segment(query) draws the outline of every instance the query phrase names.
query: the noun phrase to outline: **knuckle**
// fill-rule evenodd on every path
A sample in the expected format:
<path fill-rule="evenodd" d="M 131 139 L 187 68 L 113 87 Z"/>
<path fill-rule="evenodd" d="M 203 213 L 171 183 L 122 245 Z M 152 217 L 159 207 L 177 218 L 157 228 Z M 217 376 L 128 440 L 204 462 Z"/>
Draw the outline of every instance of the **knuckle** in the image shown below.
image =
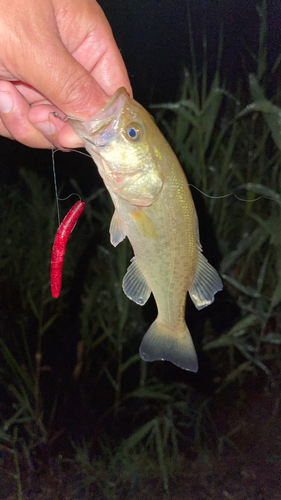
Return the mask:
<path fill-rule="evenodd" d="M 90 104 L 93 84 L 92 84 L 90 75 L 81 74 L 75 71 L 63 81 L 60 82 L 60 88 L 58 94 L 58 98 L 61 103 L 63 103 L 63 111 L 67 110 L 71 110 L 73 114 L 84 112 L 88 109 Z"/>

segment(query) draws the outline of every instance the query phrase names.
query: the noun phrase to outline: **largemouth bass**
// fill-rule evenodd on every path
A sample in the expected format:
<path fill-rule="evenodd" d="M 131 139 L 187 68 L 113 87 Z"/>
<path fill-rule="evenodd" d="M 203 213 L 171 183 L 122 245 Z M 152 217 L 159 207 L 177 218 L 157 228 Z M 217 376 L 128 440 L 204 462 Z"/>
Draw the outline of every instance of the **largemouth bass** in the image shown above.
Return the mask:
<path fill-rule="evenodd" d="M 104 108 L 88 121 L 71 118 L 69 123 L 83 140 L 86 148 L 95 162 L 114 203 L 115 210 L 110 227 L 110 241 L 116 247 L 127 235 L 135 254 L 123 280 L 123 290 L 130 299 L 141 305 L 145 304 L 152 292 L 155 298 L 158 310 L 157 318 L 145 334 L 140 347 L 140 357 L 146 361 L 167 360 L 184 369 L 196 372 L 198 368 L 197 356 L 188 327 L 185 322 L 185 307 L 187 290 L 196 307 L 200 309 L 212 303 L 216 292 L 222 289 L 222 282 L 217 272 L 208 262 L 202 253 L 199 236 L 197 215 L 185 175 L 172 149 L 159 130 L 153 119 L 145 109 L 128 95 L 124 88 L 120 88 Z"/>

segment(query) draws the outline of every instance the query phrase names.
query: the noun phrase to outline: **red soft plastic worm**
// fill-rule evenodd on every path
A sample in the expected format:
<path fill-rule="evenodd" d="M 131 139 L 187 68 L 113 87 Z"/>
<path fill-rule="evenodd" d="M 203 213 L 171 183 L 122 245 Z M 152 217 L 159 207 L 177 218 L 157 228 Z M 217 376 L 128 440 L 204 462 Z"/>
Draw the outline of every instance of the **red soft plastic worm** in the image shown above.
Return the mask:
<path fill-rule="evenodd" d="M 66 245 L 69 237 L 78 219 L 82 213 L 85 207 L 85 203 L 78 201 L 70 210 L 61 223 L 57 231 L 52 251 L 51 264 L 51 289 L 53 298 L 58 298 L 60 293 L 61 287 L 62 278 L 63 260 L 64 258 Z"/>

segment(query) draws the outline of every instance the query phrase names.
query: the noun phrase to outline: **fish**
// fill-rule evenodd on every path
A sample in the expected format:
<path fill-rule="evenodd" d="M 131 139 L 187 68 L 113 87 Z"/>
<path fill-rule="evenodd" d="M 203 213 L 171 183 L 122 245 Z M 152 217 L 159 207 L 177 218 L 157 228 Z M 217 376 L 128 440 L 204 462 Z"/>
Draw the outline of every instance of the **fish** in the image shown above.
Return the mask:
<path fill-rule="evenodd" d="M 83 141 L 86 149 L 96 164 L 99 172 L 112 199 L 115 209 L 109 229 L 111 243 L 115 247 L 127 237 L 133 248 L 134 254 L 123 280 L 123 290 L 129 299 L 143 306 L 153 292 L 159 314 L 143 337 L 139 351 L 141 358 L 146 361 L 166 360 L 185 370 L 198 372 L 198 360 L 193 341 L 185 320 L 186 298 L 188 292 L 197 309 L 201 309 L 213 302 L 215 293 L 222 290 L 222 282 L 217 272 L 203 255 L 199 237 L 198 220 L 192 197 L 185 174 L 174 152 L 160 131 L 151 115 L 137 102 L 129 96 L 125 88 L 119 88 L 106 105 L 89 120 L 68 117 L 70 125 Z"/>

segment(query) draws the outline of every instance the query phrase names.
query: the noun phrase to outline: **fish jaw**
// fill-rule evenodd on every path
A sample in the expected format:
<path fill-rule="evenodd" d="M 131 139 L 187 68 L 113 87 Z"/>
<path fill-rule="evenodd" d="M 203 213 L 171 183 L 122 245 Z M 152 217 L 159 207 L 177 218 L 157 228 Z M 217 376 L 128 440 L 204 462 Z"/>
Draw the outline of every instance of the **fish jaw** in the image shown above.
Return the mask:
<path fill-rule="evenodd" d="M 131 98 L 129 98 L 125 89 L 121 87 L 114 95 L 107 105 L 89 120 L 80 120 L 69 118 L 70 124 L 78 135 L 84 140 L 85 146 L 97 165 L 99 172 L 105 183 L 107 188 L 110 189 L 123 199 L 136 206 L 149 206 L 157 200 L 163 187 L 164 181 L 165 158 L 160 155 L 159 150 L 149 144 L 153 135 L 159 134 L 159 130 L 145 109 Z M 139 132 L 139 140 L 130 137 L 130 132 L 135 129 Z"/>
<path fill-rule="evenodd" d="M 144 165 L 142 169 L 122 175 L 119 172 L 115 173 L 109 172 L 108 165 L 102 161 L 103 168 L 100 168 L 100 163 L 99 159 L 95 159 L 100 173 L 108 190 L 110 190 L 124 200 L 129 202 L 132 206 L 141 207 L 146 207 L 151 205 L 157 201 L 163 186 L 163 177 L 159 171 L 155 168 L 151 169 L 148 165 Z"/>
<path fill-rule="evenodd" d="M 89 152 L 97 153 L 96 149 L 102 147 L 118 133 L 119 120 L 125 103 L 128 98 L 125 88 L 119 88 L 117 91 L 109 101 L 104 108 L 103 108 L 91 118 L 89 120 L 85 120 L 69 117 L 70 124 L 77 134 L 85 141 L 85 145 L 89 148 Z"/>

